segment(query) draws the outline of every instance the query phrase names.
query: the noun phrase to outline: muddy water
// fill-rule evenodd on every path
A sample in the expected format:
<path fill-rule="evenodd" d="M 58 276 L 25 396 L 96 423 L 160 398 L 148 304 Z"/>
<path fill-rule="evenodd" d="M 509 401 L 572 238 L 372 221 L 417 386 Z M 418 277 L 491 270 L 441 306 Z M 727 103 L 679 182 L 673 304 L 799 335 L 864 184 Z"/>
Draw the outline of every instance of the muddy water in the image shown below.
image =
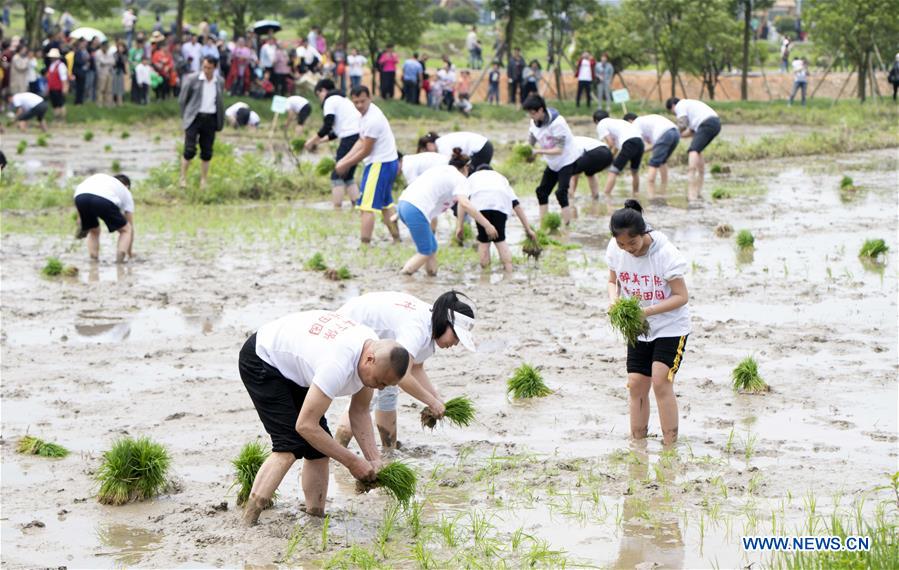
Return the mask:
<path fill-rule="evenodd" d="M 224 244 L 214 273 L 195 261 L 189 238 L 176 238 L 176 246 L 148 252 L 123 272 L 101 261 L 93 278 L 80 248 L 61 256 L 83 268 L 78 279 L 52 282 L 37 276 L 44 258 L 59 251 L 60 238 L 10 234 L 2 240 L 2 345 L 3 565 L 9 567 L 217 566 L 264 565 L 279 562 L 296 524 L 303 531 L 294 563 L 324 559 L 353 543 L 372 549 L 388 502 L 379 491 L 357 498 L 348 471 L 334 463 L 329 486 L 330 538 L 321 552 L 321 521 L 301 515 L 297 465 L 283 481 L 278 503 L 251 532 L 237 525 L 229 461 L 244 443 L 265 435 L 236 373 L 237 351 L 249 332 L 282 313 L 314 307 L 336 307 L 350 294 L 387 288 L 406 290 L 428 300 L 454 286 L 471 295 L 478 305 L 480 354 L 450 348 L 428 361 L 428 373 L 446 396 L 466 394 L 477 402 L 478 420 L 467 430 L 441 426 L 433 432 L 420 430 L 417 404 L 401 398 L 399 457 L 420 468 L 428 548 L 443 566 L 461 566 L 460 551 L 483 552 L 495 539 L 498 557 L 519 562 L 535 542 L 511 548 L 518 529 L 575 562 L 602 567 L 734 567 L 764 560 L 738 548 L 743 534 L 769 534 L 771 512 L 789 532 L 803 520 L 803 498 L 813 492 L 827 514 L 834 494 L 844 493 L 843 502 L 882 483 L 897 464 L 896 151 L 740 167 L 732 176 L 758 175 L 768 191 L 685 210 L 678 200 L 648 208 L 647 218 L 675 242 L 687 258 L 694 331 L 677 382 L 682 434 L 676 457 L 665 456 L 655 434 L 644 449 L 629 445 L 623 345 L 606 325 L 605 207 L 585 202 L 567 240 L 582 247 L 567 252 L 567 276 L 551 270 L 547 259 L 508 276 L 445 269 L 436 279 L 398 279 L 393 268 L 367 270 L 346 288 L 300 270 L 294 252 L 264 242 Z M 124 434 L 149 435 L 169 447 L 179 490 L 151 502 L 115 508 L 96 504 L 92 476 L 111 441 Z M 538 365 L 555 394 L 537 402 L 510 402 L 505 395 L 505 379 L 522 360 Z M 729 385 L 730 369 L 747 355 L 754 355 L 773 392 L 758 396 L 734 394 Z M 14 455 L 14 442 L 25 432 L 67 445 L 74 453 L 61 461 Z M 740 260 L 732 239 L 715 238 L 714 227 L 724 221 L 757 237 L 753 258 Z M 855 256 L 863 240 L 882 236 L 892 248 L 884 267 L 871 269 Z M 402 516 L 389 549 L 393 566 L 410 565 L 411 534 Z M 440 517 L 458 517 L 461 548 L 448 548 L 434 527 Z M 847 202 L 836 187 L 845 172 L 864 190 Z M 484 536 L 478 547 L 471 536 L 478 520 Z M 537 216 L 533 198 L 522 196 L 529 216 Z M 339 401 L 328 417 L 333 424 L 345 403 Z M 517 223 L 510 222 L 510 242 L 518 239 Z M 441 244 L 446 242 L 450 224 L 441 224 Z M 654 408 L 649 432 L 659 433 Z"/>

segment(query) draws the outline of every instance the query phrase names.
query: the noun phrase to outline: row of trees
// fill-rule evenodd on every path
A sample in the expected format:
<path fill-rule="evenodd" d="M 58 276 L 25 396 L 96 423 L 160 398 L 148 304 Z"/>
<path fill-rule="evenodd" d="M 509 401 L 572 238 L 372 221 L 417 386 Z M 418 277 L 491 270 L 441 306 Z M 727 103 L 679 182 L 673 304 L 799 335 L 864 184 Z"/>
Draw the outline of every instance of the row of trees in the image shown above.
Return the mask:
<path fill-rule="evenodd" d="M 754 48 L 750 26 L 752 14 L 771 7 L 773 0 L 623 0 L 616 7 L 594 0 L 487 0 L 484 6 L 496 15 L 503 40 L 496 58 L 505 59 L 510 46 L 524 46 L 543 38 L 547 45 L 547 58 L 554 71 L 558 91 L 562 66 L 569 63 L 566 54 L 570 48 L 598 53 L 608 50 L 618 70 L 634 66 L 655 65 L 659 76 L 658 89 L 662 94 L 661 76 L 667 71 L 670 78 L 669 92 L 674 96 L 684 73 L 699 76 L 710 99 L 715 97 L 719 75 L 726 66 L 742 69 L 741 96 L 746 100 L 749 68 L 763 62 L 768 51 Z M 230 0 L 138 0 L 138 6 L 155 10 L 168 6 L 177 9 L 179 23 L 184 18 L 214 20 L 237 36 L 244 34 L 251 22 L 264 17 L 305 16 L 348 45 L 360 46 L 372 58 L 388 43 L 417 49 L 423 32 L 430 26 L 435 6 L 431 0 Z M 864 101 L 874 58 L 899 47 L 899 0 L 804 0 L 803 17 L 811 39 L 833 55 L 850 61 L 858 75 L 857 96 Z M 121 0 L 53 0 L 53 7 L 82 15 L 103 16 L 121 5 Z M 25 9 L 26 32 L 34 44 L 40 36 L 40 19 L 48 0 L 20 0 Z"/>

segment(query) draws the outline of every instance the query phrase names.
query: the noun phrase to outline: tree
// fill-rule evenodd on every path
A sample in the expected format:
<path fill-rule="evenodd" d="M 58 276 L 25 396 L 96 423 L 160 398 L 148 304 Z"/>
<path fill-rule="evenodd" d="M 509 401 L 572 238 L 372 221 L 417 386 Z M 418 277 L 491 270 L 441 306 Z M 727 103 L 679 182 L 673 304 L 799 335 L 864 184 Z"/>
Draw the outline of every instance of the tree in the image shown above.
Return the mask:
<path fill-rule="evenodd" d="M 633 19 L 632 27 L 645 35 L 647 45 L 652 46 L 658 63 L 662 68 L 657 71 L 668 70 L 671 78 L 671 96 L 676 96 L 676 87 L 679 74 L 685 63 L 685 59 L 690 48 L 691 37 L 706 30 L 704 25 L 697 30 L 690 30 L 685 18 L 689 12 L 698 6 L 703 0 L 626 0 L 624 4 Z"/>
<path fill-rule="evenodd" d="M 866 86 L 867 74 L 872 67 L 872 56 L 877 46 L 896 46 L 899 42 L 899 0 L 808 0 L 804 7 L 809 26 L 811 37 L 831 50 L 834 56 L 841 52 L 853 64 L 858 73 L 857 93 L 860 101 L 866 101 Z"/>
<path fill-rule="evenodd" d="M 647 49 L 646 40 L 633 24 L 633 18 L 628 12 L 628 5 L 610 7 L 600 6 L 577 32 L 576 37 L 577 54 L 589 50 L 597 60 L 603 52 L 609 53 L 609 60 L 618 72 L 630 67 L 643 65 L 650 62 L 650 53 Z"/>
<path fill-rule="evenodd" d="M 189 13 L 193 18 L 208 19 L 214 15 L 218 16 L 224 27 L 228 26 L 232 29 L 233 37 L 237 38 L 246 34 L 248 24 L 255 20 L 278 15 L 287 8 L 288 0 L 191 0 L 188 7 Z"/>
<path fill-rule="evenodd" d="M 601 9 L 596 0 L 540 0 L 537 7 L 543 12 L 545 20 L 549 22 L 548 46 L 548 67 L 554 70 L 556 94 L 561 99 L 563 95 L 561 88 L 561 73 L 563 54 L 563 49 L 574 31 L 582 27 L 588 15 Z"/>
<path fill-rule="evenodd" d="M 769 8 L 773 5 L 773 0 L 739 0 L 739 7 L 742 12 L 743 20 L 742 59 L 741 84 L 741 100 L 748 100 L 748 75 L 750 64 L 750 36 L 752 29 L 751 21 L 753 10 L 761 10 Z"/>
<path fill-rule="evenodd" d="M 527 26 L 527 22 L 534 21 L 530 19 L 535 7 L 535 0 L 488 0 L 487 7 L 494 12 L 498 21 L 505 20 L 503 39 L 497 52 L 494 57 L 494 61 L 502 62 L 504 55 L 511 53 L 512 45 L 519 47 L 522 39 L 527 35 L 522 33 L 521 28 Z M 523 22 L 526 26 L 518 26 Z M 516 34 L 523 37 L 518 38 Z"/>
<path fill-rule="evenodd" d="M 732 11 L 733 5 L 731 0 L 705 0 L 693 6 L 686 12 L 685 23 L 692 33 L 687 37 L 684 65 L 685 69 L 701 77 L 710 99 L 714 99 L 719 76 L 724 66 L 735 58 L 740 48 L 740 42 L 738 38 L 739 25 Z"/>
<path fill-rule="evenodd" d="M 108 15 L 113 9 L 121 5 L 120 0 L 57 0 L 54 5 L 60 14 L 64 11 L 68 11 L 76 16 L 83 17 L 89 15 L 93 17 L 103 17 Z M 25 32 L 30 49 L 39 49 L 43 38 L 43 31 L 41 25 L 41 21 L 47 4 L 46 0 L 21 0 L 24 9 L 25 23 Z"/>
<path fill-rule="evenodd" d="M 182 37 L 184 25 L 185 0 L 178 0 L 177 4 L 176 21 L 176 41 L 181 44 L 182 41 Z"/>

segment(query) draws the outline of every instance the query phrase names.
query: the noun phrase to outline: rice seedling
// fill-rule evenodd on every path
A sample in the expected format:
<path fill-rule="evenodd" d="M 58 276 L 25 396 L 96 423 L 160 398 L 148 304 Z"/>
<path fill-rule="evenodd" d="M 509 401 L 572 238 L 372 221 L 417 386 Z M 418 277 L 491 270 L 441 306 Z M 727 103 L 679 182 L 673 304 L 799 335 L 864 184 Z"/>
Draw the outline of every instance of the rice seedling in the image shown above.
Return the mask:
<path fill-rule="evenodd" d="M 422 521 L 421 519 L 425 502 L 423 501 L 411 501 L 408 513 L 408 520 L 410 528 L 412 532 L 412 537 L 417 539 L 422 529 Z"/>
<path fill-rule="evenodd" d="M 647 334 L 649 330 L 649 325 L 644 316 L 639 300 L 635 297 L 620 297 L 609 309 L 609 316 L 612 327 L 620 333 L 625 339 L 629 346 L 636 346 L 637 339 L 640 335 Z"/>
<path fill-rule="evenodd" d="M 306 138 L 295 138 L 290 141 L 290 147 L 292 151 L 296 154 L 301 153 L 304 149 L 306 142 Z"/>
<path fill-rule="evenodd" d="M 24 153 L 28 146 L 28 142 L 24 140 L 20 140 L 16 148 L 16 152 L 19 156 L 20 155 Z"/>
<path fill-rule="evenodd" d="M 269 451 L 263 447 L 261 443 L 253 441 L 244 445 L 237 456 L 231 462 L 235 469 L 235 475 L 236 479 L 231 488 L 239 485 L 237 496 L 237 504 L 242 505 L 246 503 L 249 497 L 257 472 L 269 455 Z"/>
<path fill-rule="evenodd" d="M 714 175 L 723 174 L 728 174 L 731 172 L 731 168 L 729 166 L 716 163 L 710 167 L 710 173 Z"/>
<path fill-rule="evenodd" d="M 883 239 L 871 239 L 866 240 L 859 252 L 859 257 L 873 260 L 877 260 L 882 255 L 884 255 L 888 252 L 889 248 L 885 243 Z"/>
<path fill-rule="evenodd" d="M 94 138 L 94 134 L 92 131 L 88 130 L 86 131 L 85 131 L 83 135 L 83 139 L 85 142 L 89 142 Z"/>
<path fill-rule="evenodd" d="M 730 224 L 723 223 L 719 223 L 715 228 L 715 236 L 725 238 L 731 236 L 734 230 Z"/>
<path fill-rule="evenodd" d="M 110 450 L 103 453 L 103 461 L 95 476 L 100 485 L 98 499 L 102 504 L 120 505 L 132 501 L 146 500 L 159 494 L 169 486 L 167 475 L 170 464 L 170 457 L 165 447 L 145 437 L 135 439 L 127 437 L 116 441 Z"/>
<path fill-rule="evenodd" d="M 319 160 L 315 167 L 315 172 L 318 176 L 322 177 L 327 176 L 333 171 L 336 164 L 335 160 L 330 157 L 324 157 Z"/>
<path fill-rule="evenodd" d="M 415 542 L 411 550 L 412 551 L 412 555 L 419 568 L 423 570 L 429 570 L 437 567 L 437 564 L 425 541 L 420 540 Z"/>
<path fill-rule="evenodd" d="M 545 215 L 541 221 L 541 229 L 552 235 L 557 234 L 562 225 L 562 220 L 561 215 L 555 212 L 550 212 Z"/>
<path fill-rule="evenodd" d="M 381 525 L 378 530 L 377 541 L 382 557 L 387 558 L 387 544 L 393 532 L 399 511 L 400 506 L 397 502 L 387 507 L 384 513 L 384 517 Z"/>
<path fill-rule="evenodd" d="M 57 276 L 63 273 L 64 267 L 61 261 L 57 258 L 53 257 L 48 259 L 46 264 L 42 270 L 42 274 L 49 277 Z"/>
<path fill-rule="evenodd" d="M 529 145 L 518 144 L 514 147 L 512 153 L 514 158 L 520 161 L 527 162 L 532 162 L 534 159 L 533 148 Z"/>
<path fill-rule="evenodd" d="M 463 246 L 466 242 L 470 242 L 475 236 L 474 230 L 472 228 L 471 224 L 465 223 L 463 226 L 463 235 L 460 241 L 456 236 L 452 237 L 457 246 Z"/>
<path fill-rule="evenodd" d="M 47 137 L 43 134 L 42 134 L 37 137 L 36 141 L 36 145 L 40 147 L 46 147 L 48 146 Z"/>
<path fill-rule="evenodd" d="M 324 273 L 325 277 L 330 280 L 334 281 L 347 280 L 352 278 L 352 274 L 346 266 L 343 266 L 338 269 L 326 269 Z"/>
<path fill-rule="evenodd" d="M 157 135 L 153 137 L 153 142 L 158 144 L 161 140 L 161 136 L 159 135 Z"/>
<path fill-rule="evenodd" d="M 739 231 L 736 237 L 736 243 L 740 249 L 744 249 L 753 248 L 754 246 L 755 239 L 753 235 L 749 230 L 744 229 Z"/>
<path fill-rule="evenodd" d="M 112 161 L 111 166 L 111 170 L 116 173 L 121 171 L 121 165 L 120 161 L 116 159 Z"/>
<path fill-rule="evenodd" d="M 734 369 L 732 373 L 732 377 L 734 389 L 741 392 L 755 393 L 768 392 L 769 387 L 761 377 L 758 370 L 758 365 L 755 359 L 751 355 L 742 360 Z"/>
<path fill-rule="evenodd" d="M 545 383 L 540 373 L 533 367 L 526 363 L 519 367 L 508 381 L 507 386 L 507 393 L 511 393 L 514 398 L 519 399 L 538 397 L 545 397 L 553 392 Z"/>
<path fill-rule="evenodd" d="M 543 250 L 543 248 L 538 241 L 533 239 L 527 236 L 522 243 L 522 249 L 523 253 L 529 257 L 533 257 L 535 261 L 538 260 Z"/>
<path fill-rule="evenodd" d="M 305 266 L 307 270 L 318 271 L 324 271 L 327 269 L 327 265 L 325 264 L 323 256 L 320 252 L 316 252 L 306 263 Z"/>
<path fill-rule="evenodd" d="M 399 461 L 395 461 L 380 469 L 374 482 L 356 481 L 357 492 L 366 492 L 372 489 L 382 487 L 405 508 L 408 504 L 415 492 L 417 481 L 417 477 L 414 471 L 407 465 Z"/>
<path fill-rule="evenodd" d="M 29 455 L 35 455 L 43 457 L 60 458 L 65 457 L 70 453 L 65 447 L 51 442 L 47 442 L 38 438 L 28 435 L 21 437 L 16 448 L 17 453 Z"/>
<path fill-rule="evenodd" d="M 321 532 L 321 551 L 323 552 L 327 549 L 328 543 L 329 530 L 330 522 L 330 515 L 326 515 L 323 521 Z"/>
<path fill-rule="evenodd" d="M 732 195 L 727 189 L 720 187 L 714 189 L 711 195 L 713 199 L 717 200 L 724 199 L 728 199 L 732 197 Z"/>
<path fill-rule="evenodd" d="M 854 183 L 853 179 L 847 175 L 845 175 L 841 178 L 840 185 L 840 189 L 843 191 L 853 191 L 858 190 Z"/>
<path fill-rule="evenodd" d="M 475 410 L 472 402 L 468 397 L 460 396 L 449 400 L 444 403 L 445 411 L 444 418 L 459 427 L 467 427 L 473 421 L 475 414 Z M 421 413 L 421 423 L 423 427 L 427 427 L 432 429 L 436 426 L 438 419 L 434 414 L 430 407 L 425 407 Z"/>
<path fill-rule="evenodd" d="M 121 134 L 121 139 L 123 139 L 124 140 L 129 138 L 130 136 L 130 132 L 128 131 L 123 131 Z"/>
<path fill-rule="evenodd" d="M 282 563 L 287 562 L 291 560 L 303 536 L 303 530 L 301 526 L 297 524 L 292 531 L 287 543 L 284 555 L 281 560 Z"/>
<path fill-rule="evenodd" d="M 112 147 L 110 144 L 106 144 L 104 147 L 104 152 L 110 152 L 112 151 Z"/>
<path fill-rule="evenodd" d="M 437 524 L 440 535 L 443 537 L 445 545 L 449 548 L 456 548 L 458 541 L 458 536 L 456 526 L 456 524 L 458 517 L 451 519 L 446 518 L 442 514 Z"/>

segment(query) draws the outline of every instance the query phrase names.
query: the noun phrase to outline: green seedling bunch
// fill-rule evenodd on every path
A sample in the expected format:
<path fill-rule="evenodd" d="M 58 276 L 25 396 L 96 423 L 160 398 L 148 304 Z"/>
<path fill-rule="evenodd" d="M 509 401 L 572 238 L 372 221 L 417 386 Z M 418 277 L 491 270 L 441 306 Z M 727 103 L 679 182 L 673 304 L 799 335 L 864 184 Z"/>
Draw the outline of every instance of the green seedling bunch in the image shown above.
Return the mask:
<path fill-rule="evenodd" d="M 857 189 L 852 178 L 846 175 L 841 178 L 840 185 L 840 189 L 844 191 L 853 191 Z"/>
<path fill-rule="evenodd" d="M 859 257 L 873 260 L 877 260 L 880 256 L 884 255 L 888 252 L 889 248 L 883 239 L 871 239 L 866 240 L 859 252 Z"/>
<path fill-rule="evenodd" d="M 16 449 L 17 453 L 29 455 L 35 455 L 43 457 L 58 458 L 66 457 L 70 452 L 64 447 L 51 442 L 46 442 L 38 438 L 32 436 L 26 435 L 19 440 Z"/>
<path fill-rule="evenodd" d="M 94 133 L 90 130 L 86 130 L 83 135 L 83 140 L 86 142 L 90 142 L 94 137 Z"/>
<path fill-rule="evenodd" d="M 28 146 L 28 144 L 26 140 L 20 140 L 16 148 L 16 152 L 19 156 L 20 155 L 24 153 Z"/>
<path fill-rule="evenodd" d="M 48 259 L 45 266 L 42 270 L 42 274 L 49 277 L 59 276 L 63 273 L 64 267 L 63 263 L 57 258 L 53 257 Z"/>
<path fill-rule="evenodd" d="M 719 187 L 714 189 L 711 195 L 713 199 L 717 200 L 724 199 L 728 199 L 732 197 L 730 192 L 724 188 Z"/>
<path fill-rule="evenodd" d="M 269 451 L 259 442 L 249 442 L 243 446 L 238 456 L 234 458 L 231 462 L 235 469 L 235 473 L 236 479 L 232 486 L 239 486 L 237 497 L 237 504 L 242 505 L 246 503 L 249 497 L 257 472 L 269 455 Z"/>
<path fill-rule="evenodd" d="M 372 489 L 382 487 L 405 508 L 409 503 L 415 492 L 417 484 L 417 475 L 409 466 L 399 461 L 394 461 L 382 468 L 378 473 L 373 483 L 357 481 L 357 491 L 366 492 Z"/>
<path fill-rule="evenodd" d="M 562 219 L 560 214 L 553 212 L 546 214 L 541 221 L 541 229 L 550 234 L 557 234 L 562 225 Z"/>
<path fill-rule="evenodd" d="M 327 268 L 323 255 L 319 252 L 316 252 L 305 264 L 306 269 L 314 271 L 325 271 Z"/>
<path fill-rule="evenodd" d="M 519 144 L 514 147 L 512 152 L 515 159 L 525 162 L 529 162 L 533 161 L 534 156 L 533 152 L 533 148 L 529 145 Z"/>
<path fill-rule="evenodd" d="M 755 239 L 753 235 L 749 230 L 744 229 L 739 231 L 736 237 L 736 241 L 737 245 L 740 249 L 746 249 L 754 247 Z"/>
<path fill-rule="evenodd" d="M 475 414 L 475 410 L 472 401 L 468 398 L 463 396 L 450 399 L 444 403 L 445 409 L 444 418 L 458 427 L 467 427 L 474 420 Z M 421 422 L 423 427 L 428 427 L 433 429 L 436 426 L 438 419 L 433 413 L 430 407 L 426 407 L 421 413 Z"/>
<path fill-rule="evenodd" d="M 324 157 L 319 160 L 315 167 L 315 172 L 317 175 L 322 177 L 327 176 L 335 169 L 336 163 L 334 159 L 330 157 Z"/>
<path fill-rule="evenodd" d="M 530 365 L 525 363 L 519 367 L 508 381 L 507 386 L 507 392 L 517 399 L 521 399 L 547 396 L 553 392 L 545 383 L 541 375 L 535 368 Z"/>
<path fill-rule="evenodd" d="M 754 358 L 750 356 L 742 360 L 734 369 L 732 373 L 732 378 L 734 389 L 738 391 L 753 393 L 767 392 L 769 387 L 759 374 L 758 364 Z"/>
<path fill-rule="evenodd" d="M 293 152 L 297 154 L 303 152 L 306 142 L 306 138 L 295 138 L 290 141 L 290 147 Z"/>
<path fill-rule="evenodd" d="M 609 309 L 609 316 L 612 327 L 620 333 L 625 339 L 629 346 L 635 346 L 639 336 L 648 332 L 649 328 L 639 301 L 636 297 L 620 297 Z"/>
<path fill-rule="evenodd" d="M 170 457 L 165 447 L 145 437 L 136 439 L 128 437 L 116 440 L 110 450 L 103 453 L 103 461 L 95 476 L 100 486 L 97 498 L 101 504 L 120 505 L 133 501 L 142 501 L 156 496 L 169 487 L 168 472 L 170 465 Z"/>

